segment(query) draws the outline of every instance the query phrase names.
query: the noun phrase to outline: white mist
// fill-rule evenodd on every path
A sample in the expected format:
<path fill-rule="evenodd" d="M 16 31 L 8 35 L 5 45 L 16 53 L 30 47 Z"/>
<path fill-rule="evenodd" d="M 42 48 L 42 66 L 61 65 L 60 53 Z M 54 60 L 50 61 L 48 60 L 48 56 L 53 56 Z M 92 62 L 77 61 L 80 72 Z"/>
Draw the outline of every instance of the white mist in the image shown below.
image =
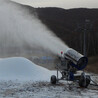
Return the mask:
<path fill-rule="evenodd" d="M 15 49 L 23 50 L 28 47 L 35 48 L 41 48 L 47 51 L 50 51 L 55 54 L 58 55 L 60 54 L 60 51 L 67 51 L 65 50 L 69 47 L 66 45 L 65 45 L 63 41 L 62 41 L 54 34 L 49 30 L 48 29 L 45 25 L 43 25 L 39 19 L 32 14 L 30 14 L 28 10 L 24 7 L 21 6 L 17 4 L 12 3 L 8 0 L 0 0 L 0 52 L 7 51 L 8 51 L 14 48 Z"/>

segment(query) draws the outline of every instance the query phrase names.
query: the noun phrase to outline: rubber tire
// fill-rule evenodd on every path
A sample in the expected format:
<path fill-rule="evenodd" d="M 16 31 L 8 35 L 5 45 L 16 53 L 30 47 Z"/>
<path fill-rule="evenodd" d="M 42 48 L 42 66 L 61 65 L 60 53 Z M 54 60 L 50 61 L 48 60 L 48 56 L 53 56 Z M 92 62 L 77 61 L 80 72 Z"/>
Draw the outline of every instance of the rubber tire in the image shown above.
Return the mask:
<path fill-rule="evenodd" d="M 87 75 L 86 78 L 86 85 L 85 86 L 83 85 L 84 81 L 84 77 L 80 77 L 82 78 L 79 80 L 79 86 L 81 87 L 83 87 L 87 88 L 90 83 L 90 76 Z"/>
<path fill-rule="evenodd" d="M 57 76 L 53 75 L 51 77 L 51 84 L 56 84 L 56 77 Z"/>
<path fill-rule="evenodd" d="M 90 79 L 91 80 L 89 75 L 87 75 L 86 78 L 86 86 L 87 88 L 90 83 Z"/>

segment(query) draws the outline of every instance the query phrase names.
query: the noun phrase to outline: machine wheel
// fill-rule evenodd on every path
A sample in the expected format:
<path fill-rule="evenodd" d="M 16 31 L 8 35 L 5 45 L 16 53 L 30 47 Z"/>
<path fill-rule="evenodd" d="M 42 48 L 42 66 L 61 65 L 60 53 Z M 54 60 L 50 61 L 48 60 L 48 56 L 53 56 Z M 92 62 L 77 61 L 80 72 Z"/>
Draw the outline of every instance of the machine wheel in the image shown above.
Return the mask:
<path fill-rule="evenodd" d="M 87 88 L 90 83 L 91 79 L 89 75 L 87 75 L 86 78 L 86 86 Z"/>
<path fill-rule="evenodd" d="M 81 77 L 79 81 L 79 85 L 80 87 L 84 87 L 87 88 L 90 83 L 90 76 L 86 75 L 86 77 L 82 76 Z"/>
<path fill-rule="evenodd" d="M 56 84 L 56 77 L 57 76 L 53 75 L 51 77 L 51 82 L 52 84 Z"/>

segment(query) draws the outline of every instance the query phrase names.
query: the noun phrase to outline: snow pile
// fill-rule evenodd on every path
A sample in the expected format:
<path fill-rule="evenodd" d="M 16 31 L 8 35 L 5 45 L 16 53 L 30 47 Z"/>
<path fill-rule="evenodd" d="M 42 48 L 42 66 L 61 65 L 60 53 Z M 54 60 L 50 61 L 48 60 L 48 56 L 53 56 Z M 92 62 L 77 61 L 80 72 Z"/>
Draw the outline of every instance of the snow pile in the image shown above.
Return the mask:
<path fill-rule="evenodd" d="M 51 72 L 49 70 L 39 66 L 33 63 L 27 59 L 22 57 L 14 57 L 10 58 L 0 59 L 0 80 L 15 80 L 17 79 L 21 81 L 25 80 L 28 81 L 26 80 L 39 81 L 49 81 L 49 80 L 51 76 Z"/>

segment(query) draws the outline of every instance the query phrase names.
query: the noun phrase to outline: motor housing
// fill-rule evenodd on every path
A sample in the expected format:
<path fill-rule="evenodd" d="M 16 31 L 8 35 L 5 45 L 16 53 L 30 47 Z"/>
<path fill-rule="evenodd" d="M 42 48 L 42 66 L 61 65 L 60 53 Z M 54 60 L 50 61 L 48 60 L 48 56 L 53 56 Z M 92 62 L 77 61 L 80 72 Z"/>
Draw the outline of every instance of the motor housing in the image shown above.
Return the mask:
<path fill-rule="evenodd" d="M 88 63 L 88 58 L 84 56 L 78 52 L 71 48 L 69 48 L 64 54 L 64 58 L 68 58 L 66 59 L 70 60 L 70 65 L 78 69 L 79 70 L 81 70 L 85 68 Z"/>

